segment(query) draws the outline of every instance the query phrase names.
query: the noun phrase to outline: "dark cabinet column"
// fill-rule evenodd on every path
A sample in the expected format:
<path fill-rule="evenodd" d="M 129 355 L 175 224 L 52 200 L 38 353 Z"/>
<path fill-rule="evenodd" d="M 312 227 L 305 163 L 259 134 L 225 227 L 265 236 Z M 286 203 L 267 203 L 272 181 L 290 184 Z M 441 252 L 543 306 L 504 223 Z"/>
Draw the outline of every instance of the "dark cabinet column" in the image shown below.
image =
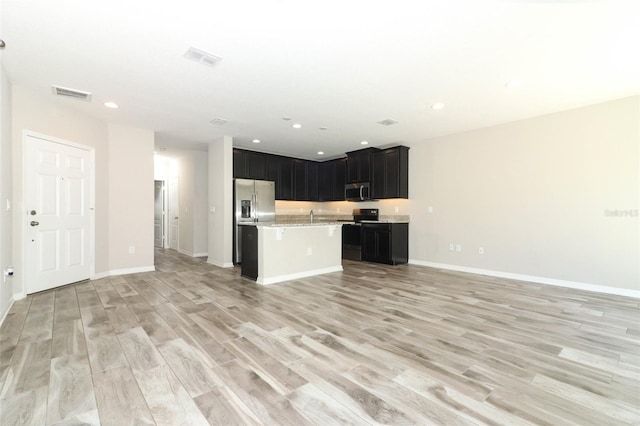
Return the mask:
<path fill-rule="evenodd" d="M 331 160 L 324 162 L 318 164 L 318 172 L 319 176 L 318 183 L 318 201 L 340 201 L 344 200 L 344 188 L 346 181 L 346 165 L 347 161 L 346 157 L 341 159 Z"/>
<path fill-rule="evenodd" d="M 349 152 L 347 154 L 347 170 L 346 177 L 348 183 L 357 182 L 366 182 L 371 180 L 371 155 L 380 150 L 376 148 L 367 148 L 361 150 Z"/>
<path fill-rule="evenodd" d="M 376 199 L 393 198 L 408 198 L 408 147 L 400 146 L 383 150 L 372 155 L 372 198 Z"/>
<path fill-rule="evenodd" d="M 263 180 L 266 178 L 265 154 L 256 152 L 237 149 L 233 149 L 233 176 L 236 178 L 256 179 Z"/>
<path fill-rule="evenodd" d="M 296 159 L 293 160 L 294 168 L 294 199 L 298 201 L 318 201 L 318 162 Z"/>

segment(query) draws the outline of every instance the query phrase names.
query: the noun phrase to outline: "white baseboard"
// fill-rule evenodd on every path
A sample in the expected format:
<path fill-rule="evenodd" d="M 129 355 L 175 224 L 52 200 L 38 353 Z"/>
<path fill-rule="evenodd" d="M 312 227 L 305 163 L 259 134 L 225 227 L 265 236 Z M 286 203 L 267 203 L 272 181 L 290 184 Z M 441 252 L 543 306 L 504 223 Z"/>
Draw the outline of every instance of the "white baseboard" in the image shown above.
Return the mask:
<path fill-rule="evenodd" d="M 543 277 L 526 275 L 476 268 L 467 267 L 455 265 L 409 259 L 409 264 L 468 273 L 530 282 L 540 284 L 550 285 L 570 288 L 595 292 L 624 296 L 636 298 L 640 298 L 640 291 L 583 283 Z"/>
<path fill-rule="evenodd" d="M 96 273 L 95 273 L 91 275 L 90 279 L 92 280 L 96 280 L 104 278 L 106 278 L 111 275 L 110 274 L 109 271 L 104 272 Z"/>
<path fill-rule="evenodd" d="M 109 272 L 111 276 L 118 275 L 124 275 L 138 273 L 150 272 L 154 272 L 155 270 L 155 266 L 151 265 L 152 266 L 142 267 L 131 268 L 112 270 Z"/>
<path fill-rule="evenodd" d="M 208 252 L 201 253 L 199 252 L 195 253 L 182 249 L 180 249 L 176 250 L 180 253 L 190 257 L 203 257 L 208 256 Z"/>
<path fill-rule="evenodd" d="M 341 265 L 338 266 L 332 267 L 313 270 L 290 274 L 267 278 L 265 278 L 258 276 L 257 283 L 263 285 L 268 285 L 277 283 L 285 281 L 289 281 L 308 277 L 318 275 L 330 273 L 344 271 Z"/>
<path fill-rule="evenodd" d="M 12 295 L 7 309 L 2 316 L 2 317 L 0 320 L 0 327 L 1 327 L 8 315 L 11 309 L 14 304 L 16 299 Z"/>
<path fill-rule="evenodd" d="M 155 266 L 149 266 L 145 267 L 141 267 L 120 269 L 112 270 L 93 274 L 90 279 L 92 280 L 96 280 L 112 276 L 132 274 L 136 273 L 153 272 L 155 271 Z"/>
<path fill-rule="evenodd" d="M 210 257 L 207 259 L 207 263 L 223 268 L 230 268 L 234 267 L 234 264 L 231 262 L 220 262 Z"/>

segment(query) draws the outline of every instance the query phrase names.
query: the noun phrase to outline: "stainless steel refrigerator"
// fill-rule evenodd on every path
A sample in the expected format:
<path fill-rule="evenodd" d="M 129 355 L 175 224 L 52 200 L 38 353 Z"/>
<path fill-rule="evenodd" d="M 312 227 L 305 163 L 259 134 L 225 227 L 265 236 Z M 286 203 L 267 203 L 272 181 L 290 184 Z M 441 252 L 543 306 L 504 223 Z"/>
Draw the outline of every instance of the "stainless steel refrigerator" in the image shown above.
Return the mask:
<path fill-rule="evenodd" d="M 275 182 L 271 181 L 240 179 L 234 179 L 234 236 L 233 240 L 234 248 L 233 262 L 237 264 L 242 262 L 242 249 L 241 244 L 243 223 L 271 223 L 275 222 Z"/>

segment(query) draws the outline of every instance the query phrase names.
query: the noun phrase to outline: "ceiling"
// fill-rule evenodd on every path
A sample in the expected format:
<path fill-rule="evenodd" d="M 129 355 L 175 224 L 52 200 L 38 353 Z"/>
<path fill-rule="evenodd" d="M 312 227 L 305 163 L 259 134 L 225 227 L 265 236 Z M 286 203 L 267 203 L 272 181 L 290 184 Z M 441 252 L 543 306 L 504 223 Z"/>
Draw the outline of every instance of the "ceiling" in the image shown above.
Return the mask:
<path fill-rule="evenodd" d="M 419 142 L 430 138 L 521 119 L 640 93 L 640 1 L 531 1 L 424 0 L 420 1 L 332 0 L 302 2 L 298 0 L 174 1 L 1 0 L 0 36 L 7 44 L 0 57 L 12 83 L 105 121 L 155 130 L 157 148 L 206 149 L 207 143 L 226 134 L 233 137 L 234 146 L 310 159 L 328 159 L 359 148 L 364 139 L 372 146 Z M 51 84 L 93 93 L 91 103 L 53 96 Z M 214 68 L 183 57 L 191 46 L 223 58 Z M 504 86 L 516 78 L 522 84 L 512 90 Z M 117 101 L 119 109 L 104 108 L 105 101 Z M 209 123 L 217 116 L 228 121 L 223 126 Z M 376 122 L 386 119 L 399 121 L 387 127 Z M 443 110 L 431 109 L 434 103 L 445 103 Z M 303 124 L 299 130 L 291 127 L 293 123 Z"/>

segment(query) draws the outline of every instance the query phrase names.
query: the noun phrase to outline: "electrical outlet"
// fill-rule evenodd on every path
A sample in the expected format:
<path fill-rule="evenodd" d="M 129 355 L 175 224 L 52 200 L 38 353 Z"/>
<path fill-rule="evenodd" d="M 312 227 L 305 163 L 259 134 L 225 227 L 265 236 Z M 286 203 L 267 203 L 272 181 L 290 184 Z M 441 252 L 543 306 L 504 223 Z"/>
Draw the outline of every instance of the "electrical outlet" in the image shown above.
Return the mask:
<path fill-rule="evenodd" d="M 399 208 L 397 205 L 394 210 L 396 214 L 397 213 L 399 212 Z"/>
<path fill-rule="evenodd" d="M 129 246 L 128 253 L 131 254 L 135 254 L 135 246 Z"/>
<path fill-rule="evenodd" d="M 484 253 L 484 247 L 479 247 L 478 249 L 478 253 L 481 255 L 485 254 Z"/>
<path fill-rule="evenodd" d="M 308 247 L 310 248 L 307 248 L 307 255 L 312 255 L 312 248 Z"/>
<path fill-rule="evenodd" d="M 461 244 L 456 244 L 455 249 L 456 252 L 462 252 L 462 248 Z"/>
<path fill-rule="evenodd" d="M 453 243 L 450 243 L 449 246 L 449 251 L 454 251 L 455 249 L 455 247 Z"/>
<path fill-rule="evenodd" d="M 430 205 L 427 209 L 427 211 L 429 214 L 433 213 L 433 207 L 431 206 Z"/>

